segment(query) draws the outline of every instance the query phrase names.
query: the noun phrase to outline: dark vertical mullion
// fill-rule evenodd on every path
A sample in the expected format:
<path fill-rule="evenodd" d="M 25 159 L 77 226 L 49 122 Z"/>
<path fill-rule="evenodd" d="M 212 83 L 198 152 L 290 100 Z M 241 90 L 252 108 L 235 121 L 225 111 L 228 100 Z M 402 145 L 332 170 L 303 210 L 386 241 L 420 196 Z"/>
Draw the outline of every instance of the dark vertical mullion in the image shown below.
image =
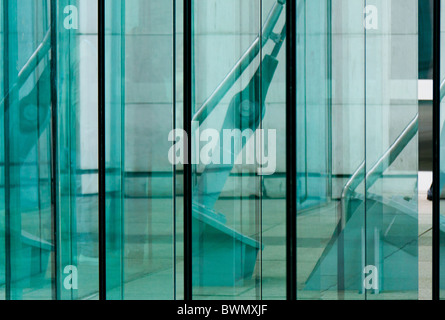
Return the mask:
<path fill-rule="evenodd" d="M 51 142 L 52 145 L 51 150 L 51 204 L 52 226 L 52 239 L 54 250 L 52 277 L 52 287 L 53 299 L 55 300 L 59 298 L 59 289 L 58 282 L 59 278 L 58 269 L 58 244 L 57 240 L 58 234 L 57 203 L 57 171 L 58 166 L 57 147 L 58 141 L 57 137 L 58 131 L 58 115 L 57 78 L 57 0 L 51 0 L 50 6 L 51 30 L 51 58 L 50 62 L 51 70 Z"/>
<path fill-rule="evenodd" d="M 286 166 L 287 176 L 286 180 L 287 188 L 286 200 L 287 202 L 286 223 L 287 275 L 287 299 L 292 301 L 297 299 L 297 282 L 296 275 L 297 271 L 296 250 L 296 234 L 297 230 L 296 222 L 297 204 L 296 206 L 297 185 L 296 180 L 297 174 L 296 169 L 297 163 L 296 146 L 297 148 L 296 119 L 296 104 L 297 102 L 296 95 L 296 10 L 295 1 L 287 1 L 286 6 L 287 42 L 286 55 L 286 132 Z"/>
<path fill-rule="evenodd" d="M 5 296 L 6 300 L 11 300 L 11 252 L 10 248 L 11 244 L 10 221 L 10 160 L 9 137 L 9 106 L 10 102 L 9 95 L 9 22 L 9 8 L 8 1 L 4 0 L 3 5 L 4 23 L 3 28 L 4 34 L 3 53 L 4 75 L 4 90 L 3 94 L 4 98 L 4 151 L 5 193 Z"/>
<path fill-rule="evenodd" d="M 192 275 L 192 187 L 192 149 L 192 117 L 193 97 L 192 90 L 193 76 L 192 72 L 193 56 L 193 47 L 192 38 L 193 27 L 192 6 L 193 8 L 192 0 L 184 0 L 184 108 L 183 112 L 184 118 L 184 129 L 188 136 L 187 150 L 187 160 L 184 166 L 184 189 L 183 193 L 184 199 L 184 300 L 193 300 Z"/>
<path fill-rule="evenodd" d="M 440 115 L 440 105 L 441 101 L 440 92 L 441 76 L 440 72 L 441 30 L 441 0 L 434 0 L 434 30 L 433 34 L 434 48 L 434 67 L 433 65 L 434 72 L 433 79 L 434 90 L 433 113 L 433 142 L 434 146 L 433 167 L 433 248 L 433 300 L 440 300 L 440 194 L 441 192 L 440 187 L 441 183 L 440 178 L 440 171 L 444 168 L 440 168 L 440 145 L 442 141 L 440 141 L 440 132 L 441 126 Z"/>
<path fill-rule="evenodd" d="M 106 300 L 107 295 L 106 292 L 107 287 L 106 286 L 106 155 L 105 151 L 106 145 L 106 139 L 105 132 L 106 128 L 105 111 L 105 0 L 98 0 L 98 132 L 99 140 L 98 144 L 99 148 L 99 157 L 98 161 L 99 177 L 99 251 L 99 300 Z"/>

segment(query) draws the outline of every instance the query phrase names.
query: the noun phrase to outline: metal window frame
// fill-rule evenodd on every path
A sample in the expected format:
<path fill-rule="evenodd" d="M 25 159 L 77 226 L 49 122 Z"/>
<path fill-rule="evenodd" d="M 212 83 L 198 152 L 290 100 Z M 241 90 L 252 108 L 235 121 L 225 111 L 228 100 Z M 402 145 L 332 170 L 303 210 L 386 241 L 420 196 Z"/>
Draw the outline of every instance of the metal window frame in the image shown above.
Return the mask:
<path fill-rule="evenodd" d="M 99 133 L 98 137 L 99 157 L 98 161 L 99 175 L 99 210 L 98 214 L 99 228 L 99 300 L 107 300 L 106 265 L 106 138 L 105 131 L 106 127 L 105 102 L 106 98 L 105 85 L 106 74 L 105 65 L 105 0 L 98 0 L 98 127 Z"/>
<path fill-rule="evenodd" d="M 297 299 L 297 254 L 296 250 L 297 228 L 296 216 L 297 210 L 297 183 L 296 179 L 297 175 L 297 117 L 296 112 L 297 98 L 296 49 L 296 21 L 297 17 L 296 10 L 296 1 L 287 1 L 286 6 L 286 23 L 287 27 L 286 58 L 286 155 L 286 237 L 286 292 L 287 300 L 293 301 Z"/>
<path fill-rule="evenodd" d="M 51 41 L 51 58 L 50 62 L 51 74 L 51 132 L 51 173 L 52 177 L 51 182 L 51 217 L 53 233 L 52 234 L 52 239 L 55 254 L 53 258 L 52 271 L 52 291 L 53 297 L 56 301 L 60 298 L 59 277 L 59 266 L 57 254 L 58 252 L 58 236 L 59 232 L 58 223 L 58 205 L 57 201 L 58 187 L 57 180 L 59 163 L 58 162 L 58 154 L 57 150 L 58 144 L 58 91 L 57 74 L 58 70 L 57 49 L 57 7 L 58 9 L 57 0 L 50 0 Z"/>
<path fill-rule="evenodd" d="M 184 300 L 189 301 L 193 299 L 192 260 L 192 195 L 193 178 L 192 155 L 192 139 L 191 135 L 192 129 L 193 97 L 193 45 L 193 0 L 184 0 L 183 5 L 184 19 L 184 88 L 183 123 L 184 129 L 188 134 L 187 162 L 184 166 L 184 189 L 183 193 L 184 199 L 184 285 Z"/>

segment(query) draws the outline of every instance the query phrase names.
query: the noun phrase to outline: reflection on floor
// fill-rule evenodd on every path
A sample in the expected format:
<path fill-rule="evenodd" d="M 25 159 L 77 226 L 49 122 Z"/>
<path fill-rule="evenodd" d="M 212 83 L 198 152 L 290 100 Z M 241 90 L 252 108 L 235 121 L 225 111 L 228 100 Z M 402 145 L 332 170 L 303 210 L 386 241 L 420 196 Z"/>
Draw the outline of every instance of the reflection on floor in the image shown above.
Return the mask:
<path fill-rule="evenodd" d="M 419 300 L 432 300 L 432 202 L 427 200 L 427 192 L 425 189 L 419 188 Z"/>
<path fill-rule="evenodd" d="M 147 199 L 128 199 L 125 205 L 133 211 L 127 215 L 126 240 L 127 250 L 124 258 L 125 272 L 125 287 L 123 292 L 126 299 L 170 299 L 174 294 L 174 286 L 176 282 L 176 298 L 181 299 L 183 270 L 182 257 L 182 215 L 178 211 L 177 218 L 176 253 L 178 258 L 173 260 L 172 215 L 166 214 L 165 200 L 150 200 L 149 206 L 153 213 L 151 220 L 152 225 L 151 230 L 152 234 L 150 248 L 147 243 L 147 227 L 141 228 L 141 224 L 147 225 Z M 257 264 L 253 279 L 234 287 L 219 287 L 195 288 L 195 299 L 285 299 L 286 277 L 285 199 L 276 200 L 264 199 L 262 209 L 262 239 L 265 246 L 260 258 L 262 262 Z M 332 203 L 326 207 L 318 209 L 316 214 L 301 215 L 300 219 L 306 227 L 297 231 L 300 242 L 298 246 L 299 264 L 299 286 L 303 287 L 305 282 L 314 268 L 314 261 L 318 260 L 335 225 L 336 219 L 334 215 L 336 203 Z M 419 195 L 419 298 L 423 300 L 431 299 L 432 275 L 431 268 L 432 258 L 431 254 L 432 234 L 431 228 L 432 214 L 432 203 L 426 200 L 426 190 L 421 189 Z M 87 299 L 97 299 L 97 265 L 94 261 L 79 262 L 79 287 L 87 285 L 89 287 L 80 298 Z M 342 299 L 335 290 L 323 293 L 300 292 L 300 299 Z M 36 282 L 30 286 L 37 289 L 24 290 L 25 295 L 36 299 L 48 299 L 50 287 L 40 287 Z M 242 225 L 250 225 L 253 218 L 247 214 L 242 215 L 236 214 L 227 216 L 228 222 L 238 228 Z M 234 200 L 220 200 L 216 209 L 221 212 L 233 212 Z M 255 207 L 256 200 L 244 200 L 242 204 L 251 209 L 243 212 L 254 212 L 251 208 Z M 344 299 L 363 299 L 363 295 L 356 293 L 345 293 Z M 0 287 L 0 299 L 4 299 L 4 288 Z M 179 199 L 176 207 L 181 208 L 182 204 Z M 254 229 L 247 231 L 254 237 Z M 313 229 L 307 228 L 311 225 L 319 227 Z M 398 294 L 397 299 L 403 299 L 403 295 Z M 383 294 L 380 298 L 392 298 Z M 324 227 L 320 227 L 321 220 L 325 223 Z M 48 271 L 44 276 L 47 284 Z M 113 297 L 113 288 L 109 293 Z"/>

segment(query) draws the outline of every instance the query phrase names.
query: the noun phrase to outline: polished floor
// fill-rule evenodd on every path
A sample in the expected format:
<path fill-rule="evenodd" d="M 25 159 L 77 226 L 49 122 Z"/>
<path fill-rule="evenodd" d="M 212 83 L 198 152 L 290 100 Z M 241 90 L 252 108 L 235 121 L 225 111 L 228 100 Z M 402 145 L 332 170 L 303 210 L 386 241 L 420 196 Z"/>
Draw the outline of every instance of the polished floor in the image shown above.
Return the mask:
<path fill-rule="evenodd" d="M 151 233 L 153 237 L 147 242 L 146 235 L 149 230 L 140 226 L 147 225 L 146 216 L 135 213 L 146 212 L 146 199 L 128 199 L 127 207 L 131 206 L 134 217 L 128 216 L 127 224 L 126 253 L 124 257 L 115 257 L 115 262 L 123 258 L 125 286 L 110 289 L 109 297 L 119 297 L 122 293 L 126 299 L 170 299 L 176 294 L 176 299 L 181 299 L 183 273 L 182 244 L 182 222 L 180 218 L 176 221 L 176 247 L 172 246 L 173 240 L 171 236 L 172 216 L 165 214 L 165 200 L 152 200 L 150 204 L 153 213 Z M 209 287 L 195 288 L 195 299 L 274 299 L 285 299 L 286 279 L 285 199 L 264 199 L 262 207 L 262 240 L 265 246 L 261 254 L 261 264 L 257 264 L 253 279 L 232 287 Z M 335 202 L 327 206 L 319 208 L 316 212 L 298 217 L 301 227 L 298 236 L 301 243 L 298 247 L 299 263 L 298 275 L 299 287 L 303 288 L 321 255 L 326 244 L 335 227 Z M 427 200 L 427 190 L 431 179 L 430 174 L 421 173 L 419 187 L 419 300 L 431 300 L 432 294 L 432 203 Z M 79 290 L 73 298 L 88 299 L 97 299 L 98 262 L 97 258 L 87 258 L 80 253 L 78 261 L 79 273 Z M 22 283 L 24 299 L 47 299 L 51 296 L 50 275 L 48 271 L 40 278 L 44 283 L 37 280 Z M 356 293 L 341 296 L 334 290 L 321 293 L 300 290 L 300 299 L 363 299 L 363 295 Z M 235 219 L 239 221 L 239 215 L 227 215 L 229 223 L 237 228 L 248 224 L 250 218 L 247 214 L 241 218 L 247 220 L 235 223 Z M 233 212 L 233 201 L 219 201 L 216 209 L 221 212 Z M 403 294 L 398 293 L 396 297 L 383 293 L 378 299 L 392 298 L 403 299 Z M 256 200 L 245 200 L 245 204 L 253 212 Z M 257 230 L 242 230 L 254 237 Z M 4 299 L 4 287 L 0 286 L 0 299 Z M 178 199 L 177 208 L 181 207 L 181 199 Z M 92 220 L 88 225 L 95 225 L 96 221 Z M 90 245 L 97 245 L 95 238 Z M 310 225 L 318 227 L 311 229 Z M 173 258 L 174 251 L 177 258 Z M 174 289 L 176 283 L 176 293 Z"/>
<path fill-rule="evenodd" d="M 427 200 L 427 187 L 430 183 L 431 179 L 431 175 L 423 173 L 424 177 L 420 179 L 419 188 L 419 300 L 432 300 L 432 202 Z"/>

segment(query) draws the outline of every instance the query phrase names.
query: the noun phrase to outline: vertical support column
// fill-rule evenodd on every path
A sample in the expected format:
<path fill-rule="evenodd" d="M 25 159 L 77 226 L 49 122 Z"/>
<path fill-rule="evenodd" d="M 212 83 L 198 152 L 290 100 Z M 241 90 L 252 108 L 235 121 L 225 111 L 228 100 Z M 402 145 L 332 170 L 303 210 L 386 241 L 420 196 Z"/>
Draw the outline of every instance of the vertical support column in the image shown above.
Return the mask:
<path fill-rule="evenodd" d="M 51 17 L 51 61 L 50 59 L 51 67 L 50 77 L 51 79 L 51 210 L 52 232 L 52 241 L 54 248 L 53 264 L 52 269 L 52 287 L 53 299 L 56 300 L 59 298 L 58 287 L 58 269 L 59 271 L 57 255 L 58 251 L 57 241 L 58 237 L 57 204 L 57 173 L 58 159 L 57 155 L 58 135 L 58 124 L 57 120 L 58 114 L 58 99 L 57 94 L 58 90 L 57 73 L 57 0 L 51 0 Z"/>
<path fill-rule="evenodd" d="M 297 272 L 296 249 L 297 225 L 296 226 L 297 205 L 296 201 L 297 191 L 297 156 L 296 152 L 297 142 L 296 104 L 297 106 L 296 91 L 297 89 L 296 82 L 296 1 L 291 0 L 286 2 L 286 19 L 287 37 L 286 60 L 286 129 L 287 133 L 286 148 L 286 173 L 287 171 L 286 185 L 287 189 L 286 194 L 287 203 L 286 208 L 286 226 L 287 276 L 287 299 L 292 301 L 297 299 Z"/>
<path fill-rule="evenodd" d="M 187 161 L 184 165 L 184 189 L 183 193 L 184 199 L 184 299 L 187 301 L 192 300 L 193 296 L 192 267 L 192 198 L 193 194 L 192 187 L 192 149 L 192 119 L 193 97 L 192 91 L 193 79 L 192 69 L 193 59 L 193 8 L 193 0 L 184 0 L 184 108 L 183 113 L 184 117 L 183 121 L 184 129 L 188 136 L 187 147 Z"/>
<path fill-rule="evenodd" d="M 106 127 L 105 114 L 105 0 L 98 0 L 98 84 L 98 118 L 99 140 L 98 144 L 99 148 L 99 160 L 98 164 L 99 178 L 99 248 L 99 300 L 106 300 L 106 216 L 106 146 L 106 140 L 105 131 Z"/>
<path fill-rule="evenodd" d="M 433 67 L 434 73 L 433 77 L 434 81 L 433 116 L 433 146 L 434 150 L 433 155 L 433 235 L 433 300 L 440 300 L 440 196 L 441 192 L 440 187 L 441 183 L 440 178 L 440 144 L 441 116 L 440 111 L 441 97 L 440 93 L 441 79 L 440 69 L 441 49 L 441 0 L 434 0 L 434 25 L 433 40 L 434 48 L 433 59 L 434 63 Z"/>

